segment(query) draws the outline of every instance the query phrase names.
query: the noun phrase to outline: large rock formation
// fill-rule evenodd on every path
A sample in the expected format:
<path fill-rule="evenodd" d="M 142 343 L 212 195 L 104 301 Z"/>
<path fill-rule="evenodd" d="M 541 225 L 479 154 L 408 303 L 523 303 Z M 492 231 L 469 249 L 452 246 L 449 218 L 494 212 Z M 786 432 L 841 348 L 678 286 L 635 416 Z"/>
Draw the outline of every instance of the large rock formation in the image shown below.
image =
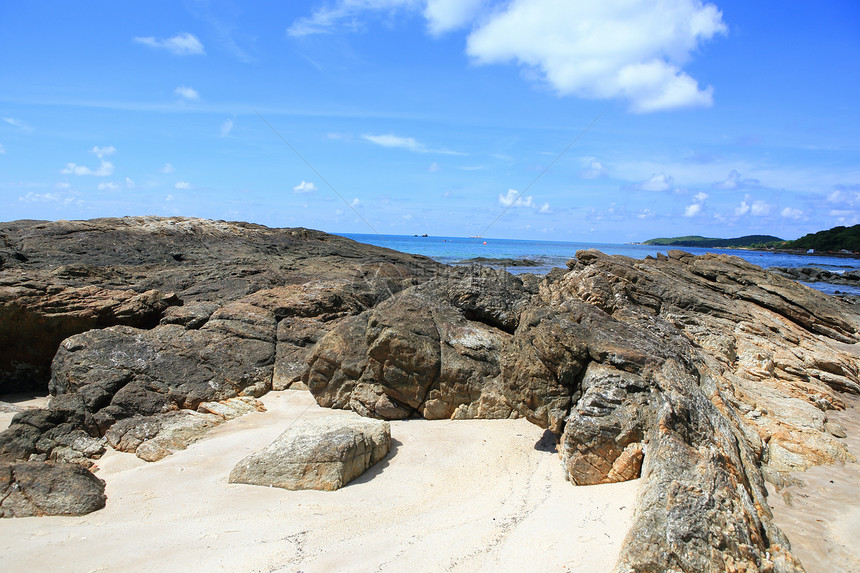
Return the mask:
<path fill-rule="evenodd" d="M 62 333 L 68 337 L 54 349 L 50 386 L 55 395 L 47 409 L 20 413 L 0 436 L 0 456 L 10 463 L 31 458 L 85 462 L 103 452 L 104 443 L 158 460 L 224 417 L 220 412 L 271 389 L 304 383 L 320 404 L 379 418 L 505 418 L 522 416 L 555 434 L 564 472 L 573 484 L 597 484 L 643 477 L 635 520 L 620 556 L 617 570 L 801 570 L 781 532 L 773 525 L 763 482 L 780 483 L 790 471 L 853 457 L 838 438 L 845 433 L 828 419 L 828 411 L 845 408 L 842 393 L 860 394 L 860 363 L 856 357 L 860 318 L 852 306 L 733 257 L 672 252 L 644 261 L 583 250 L 567 266 L 541 278 L 479 267 L 446 269 L 432 262 L 314 232 L 182 219 L 139 218 L 88 222 L 16 223 L 0 227 L 5 246 L 0 284 L 23 289 L 28 281 L 64 293 L 95 286 L 107 294 L 103 312 L 95 330 Z M 49 315 L 38 297 L 0 297 L 0 317 Z M 33 357 L 0 363 L 7 383 L 45 371 Z M 0 342 L 25 332 L 14 319 L 0 320 Z"/>
<path fill-rule="evenodd" d="M 106 498 L 104 492 L 105 484 L 84 468 L 75 464 L 48 464 L 40 462 L 24 462 L 20 463 L 0 465 L 0 517 L 24 517 L 50 515 L 83 515 L 104 507 Z"/>
<path fill-rule="evenodd" d="M 860 319 L 849 305 L 732 257 L 709 255 L 695 257 L 675 250 L 666 257 L 641 261 L 588 251 L 578 253 L 567 272 L 555 271 L 541 281 L 489 270 L 477 274 L 456 270 L 410 289 L 336 326 L 314 346 L 305 380 L 320 404 L 389 419 L 418 414 L 427 418 L 523 416 L 556 434 L 568 479 L 577 484 L 595 484 L 644 477 L 636 519 L 619 562 L 619 570 L 799 569 L 785 538 L 772 523 L 764 485 L 765 477 L 778 483 L 786 471 L 853 457 L 831 432 L 825 412 L 844 407 L 839 392 L 858 393 L 859 362 L 843 345 L 857 343 Z"/>

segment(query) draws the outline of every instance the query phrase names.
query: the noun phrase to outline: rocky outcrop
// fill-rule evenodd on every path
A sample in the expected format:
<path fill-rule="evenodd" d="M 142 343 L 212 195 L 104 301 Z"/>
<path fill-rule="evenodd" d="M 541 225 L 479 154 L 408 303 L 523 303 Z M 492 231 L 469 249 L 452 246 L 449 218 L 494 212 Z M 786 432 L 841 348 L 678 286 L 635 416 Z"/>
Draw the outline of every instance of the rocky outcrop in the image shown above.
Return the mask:
<path fill-rule="evenodd" d="M 306 229 L 271 229 L 257 225 L 176 218 L 138 217 L 134 218 L 50 222 L 24 221 L 0 225 L 2 244 L 22 256 L 5 258 L 0 273 L 0 392 L 45 384 L 54 396 L 47 409 L 20 413 L 0 436 L 0 459 L 11 461 L 38 459 L 77 461 L 85 465 L 104 451 L 104 438 L 119 420 L 123 423 L 109 434 L 109 443 L 152 460 L 180 449 L 226 418 L 218 413 L 199 411 L 206 404 L 236 405 L 236 398 L 251 398 L 301 382 L 310 348 L 336 323 L 366 310 L 412 284 L 425 280 L 441 266 L 423 257 L 411 256 Z"/>
<path fill-rule="evenodd" d="M 104 507 L 106 498 L 104 492 L 105 484 L 86 469 L 76 464 L 58 464 L 38 462 L 22 462 L 20 463 L 0 465 L 0 517 L 22 517 L 56 515 L 74 516 L 86 514 Z"/>
<path fill-rule="evenodd" d="M 246 223 L 180 218 L 130 217 L 84 221 L 17 221 L 0 225 L 0 394 L 47 388 L 50 362 L 63 339 L 92 329 L 120 325 L 149 329 L 163 320 L 195 328 L 205 322 L 206 313 L 266 289 L 286 289 L 300 299 L 304 290 L 318 303 L 307 306 L 301 316 L 318 317 L 325 322 L 353 310 L 356 304 L 366 308 L 417 279 L 431 274 L 441 266 L 426 258 L 404 254 L 307 229 L 274 229 Z M 277 292 L 267 297 L 262 294 L 248 302 L 255 304 L 265 298 L 279 307 Z M 192 310 L 167 312 L 168 308 L 190 304 Z M 317 295 L 321 284 L 329 284 L 328 295 Z"/>
<path fill-rule="evenodd" d="M 693 256 L 677 250 L 645 261 L 582 250 L 567 266 L 542 277 L 511 274 L 481 266 L 444 269 L 430 262 L 306 230 L 275 230 L 249 225 L 176 219 L 141 218 L 95 222 L 17 223 L 0 227 L 8 252 L 0 278 L 21 289 L 16 274 L 71 289 L 97 286 L 137 308 L 148 324 L 108 324 L 67 337 L 57 348 L 50 385 L 55 395 L 47 409 L 20 412 L 0 438 L 0 457 L 10 462 L 48 459 L 87 462 L 109 445 L 154 460 L 183 446 L 226 416 L 219 410 L 272 389 L 305 384 L 322 406 L 347 409 L 375 418 L 526 418 L 555 434 L 564 471 L 573 484 L 597 484 L 643 477 L 634 523 L 620 556 L 617 570 L 801 570 L 783 534 L 774 526 L 766 498 L 765 479 L 779 485 L 792 470 L 854 458 L 838 437 L 846 433 L 827 414 L 845 407 L 844 393 L 860 394 L 860 318 L 852 306 L 733 257 L 718 255 Z M 131 314 L 111 309 L 109 323 Z M 151 303 L 134 306 L 137 295 Z M 11 363 L 1 368 L 28 369 Z"/>
<path fill-rule="evenodd" d="M 390 448 L 390 428 L 388 423 L 364 419 L 332 416 L 300 423 L 288 429 L 267 447 L 241 460 L 232 471 L 229 482 L 282 488 L 291 490 L 310 489 L 333 491 L 345 486 L 387 455 Z"/>
<path fill-rule="evenodd" d="M 711 255 L 695 257 L 679 251 L 641 261 L 584 250 L 570 263 L 568 272 L 551 272 L 542 282 L 487 269 L 469 276 L 461 269 L 409 289 L 363 313 L 335 325 L 313 348 L 305 381 L 320 404 L 387 419 L 420 415 L 426 418 L 523 416 L 556 434 L 565 471 L 574 484 L 595 484 L 644 477 L 638 510 L 618 566 L 619 570 L 800 569 L 782 533 L 773 525 L 766 498 L 765 478 L 778 482 L 785 471 L 852 457 L 828 429 L 826 411 L 845 407 L 839 392 L 858 392 L 859 361 L 839 345 L 857 344 L 860 319 L 848 305 L 732 257 Z"/>
<path fill-rule="evenodd" d="M 790 279 L 808 283 L 823 282 L 830 284 L 849 286 L 860 286 L 860 271 L 856 270 L 851 270 L 843 272 L 834 272 L 817 267 L 805 266 L 807 267 L 771 267 L 766 270 Z"/>

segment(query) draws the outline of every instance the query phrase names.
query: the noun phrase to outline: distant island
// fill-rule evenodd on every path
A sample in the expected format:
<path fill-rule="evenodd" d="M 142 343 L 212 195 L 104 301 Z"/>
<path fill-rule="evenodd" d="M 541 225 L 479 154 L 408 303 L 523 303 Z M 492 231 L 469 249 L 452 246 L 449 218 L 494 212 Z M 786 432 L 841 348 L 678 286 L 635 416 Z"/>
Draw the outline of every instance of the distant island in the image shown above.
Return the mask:
<path fill-rule="evenodd" d="M 696 236 L 689 236 L 670 238 L 654 238 L 642 243 L 649 245 L 712 248 L 729 248 L 770 249 L 792 251 L 807 251 L 836 253 L 841 252 L 855 253 L 860 252 L 860 224 L 849 227 L 839 226 L 815 233 L 808 234 L 796 240 L 784 240 L 774 236 L 766 235 L 751 235 L 734 238 L 725 239 Z"/>
<path fill-rule="evenodd" d="M 670 238 L 655 238 L 644 242 L 643 244 L 661 246 L 677 246 L 711 248 L 743 248 L 772 247 L 778 245 L 781 247 L 788 242 L 775 236 L 765 235 L 749 235 L 743 237 L 724 239 L 699 236 L 689 236 Z"/>

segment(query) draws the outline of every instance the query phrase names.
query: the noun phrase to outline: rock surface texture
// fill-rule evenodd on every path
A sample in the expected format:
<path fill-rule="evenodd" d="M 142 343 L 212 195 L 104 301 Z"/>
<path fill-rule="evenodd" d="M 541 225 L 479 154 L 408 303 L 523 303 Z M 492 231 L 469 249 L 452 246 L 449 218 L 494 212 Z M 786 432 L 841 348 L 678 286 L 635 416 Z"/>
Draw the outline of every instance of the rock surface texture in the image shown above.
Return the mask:
<path fill-rule="evenodd" d="M 583 250 L 564 268 L 539 277 L 480 267 L 446 268 L 429 261 L 302 229 L 270 229 L 248 224 L 148 217 L 82 222 L 17 222 L 0 226 L 3 243 L 0 288 L 60 293 L 59 301 L 87 301 L 45 306 L 43 296 L 0 295 L 0 340 L 25 346 L 33 324 L 51 326 L 51 342 L 34 355 L 0 356 L 5 388 L 49 383 L 44 375 L 50 363 L 52 400 L 47 409 L 20 412 L 0 438 L 0 459 L 13 464 L 27 459 L 87 462 L 109 445 L 154 460 L 171 453 L 268 390 L 305 385 L 321 406 L 352 410 L 366 417 L 448 419 L 524 417 L 555 435 L 563 469 L 572 484 L 589 485 L 643 478 L 634 521 L 618 560 L 617 571 L 802 571 L 768 509 L 765 480 L 780 485 L 791 471 L 854 458 L 841 440 L 846 433 L 827 413 L 846 408 L 844 394 L 860 394 L 860 317 L 853 306 L 727 255 L 693 256 L 677 250 L 644 261 Z M 102 299 L 74 296 L 93 287 Z"/>
<path fill-rule="evenodd" d="M 0 465 L 0 517 L 25 517 L 49 515 L 83 515 L 104 507 L 106 498 L 104 492 L 105 484 L 84 468 L 75 464 L 54 464 L 39 462 L 23 462 L 19 463 Z"/>
<path fill-rule="evenodd" d="M 387 422 L 359 418 L 351 419 L 335 416 L 300 423 L 288 429 L 266 448 L 247 457 L 239 462 L 232 471 L 229 479 L 230 483 L 237 483 L 284 488 L 289 490 L 310 489 L 333 491 L 345 486 L 387 455 L 391 445 L 390 428 Z"/>

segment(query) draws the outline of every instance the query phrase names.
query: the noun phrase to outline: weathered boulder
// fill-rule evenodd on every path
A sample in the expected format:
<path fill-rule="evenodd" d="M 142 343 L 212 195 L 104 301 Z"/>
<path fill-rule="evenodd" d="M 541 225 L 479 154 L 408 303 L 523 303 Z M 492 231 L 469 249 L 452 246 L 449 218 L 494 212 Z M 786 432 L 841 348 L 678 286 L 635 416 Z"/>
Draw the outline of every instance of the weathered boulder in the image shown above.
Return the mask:
<path fill-rule="evenodd" d="M 83 515 L 104 507 L 106 498 L 104 492 L 105 484 L 86 469 L 76 464 L 61 464 L 38 462 L 21 462 L 0 465 L 0 517 L 22 517 L 56 515 Z"/>
<path fill-rule="evenodd" d="M 501 349 L 511 335 L 506 331 L 515 327 L 519 308 L 529 297 L 521 281 L 501 271 L 479 268 L 476 276 L 463 269 L 456 269 L 388 299 L 372 309 L 338 323 L 312 348 L 303 380 L 323 407 L 348 408 L 366 416 L 388 419 L 404 418 L 417 414 L 429 419 L 478 417 L 507 418 L 516 415 L 501 386 Z"/>
<path fill-rule="evenodd" d="M 390 448 L 390 425 L 386 422 L 338 416 L 330 416 L 300 423 L 288 429 L 267 447 L 241 460 L 233 469 L 229 479 L 230 483 L 238 483 L 277 487 L 291 490 L 310 489 L 333 491 L 345 486 L 387 455 Z"/>

